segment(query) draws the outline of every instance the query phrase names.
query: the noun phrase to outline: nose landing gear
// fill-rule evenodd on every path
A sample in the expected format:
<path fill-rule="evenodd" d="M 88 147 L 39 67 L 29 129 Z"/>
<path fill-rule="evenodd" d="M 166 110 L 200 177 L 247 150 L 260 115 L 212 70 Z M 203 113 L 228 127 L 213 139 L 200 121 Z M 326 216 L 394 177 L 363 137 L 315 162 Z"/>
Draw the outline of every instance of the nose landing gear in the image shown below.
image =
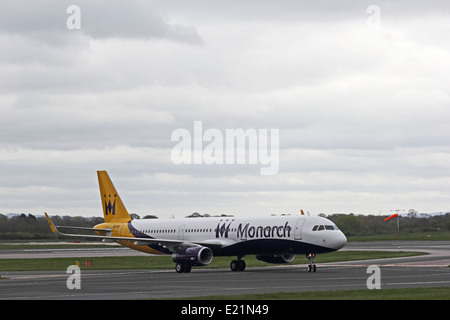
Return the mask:
<path fill-rule="evenodd" d="M 306 255 L 306 259 L 307 257 L 309 261 L 308 270 L 308 272 L 316 272 L 316 266 L 313 261 L 313 259 L 314 259 L 316 255 L 312 253 L 310 253 Z"/>

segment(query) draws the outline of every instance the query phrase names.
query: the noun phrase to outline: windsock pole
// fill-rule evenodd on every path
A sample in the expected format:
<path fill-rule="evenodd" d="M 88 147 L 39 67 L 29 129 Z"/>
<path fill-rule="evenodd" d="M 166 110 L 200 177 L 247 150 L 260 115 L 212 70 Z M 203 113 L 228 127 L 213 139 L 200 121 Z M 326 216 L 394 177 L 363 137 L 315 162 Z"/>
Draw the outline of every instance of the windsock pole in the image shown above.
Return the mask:
<path fill-rule="evenodd" d="M 399 240 L 399 218 L 398 211 L 400 210 L 395 210 L 398 212 L 384 219 L 384 221 L 387 221 L 393 218 L 397 217 L 397 230 L 398 242 Z"/>

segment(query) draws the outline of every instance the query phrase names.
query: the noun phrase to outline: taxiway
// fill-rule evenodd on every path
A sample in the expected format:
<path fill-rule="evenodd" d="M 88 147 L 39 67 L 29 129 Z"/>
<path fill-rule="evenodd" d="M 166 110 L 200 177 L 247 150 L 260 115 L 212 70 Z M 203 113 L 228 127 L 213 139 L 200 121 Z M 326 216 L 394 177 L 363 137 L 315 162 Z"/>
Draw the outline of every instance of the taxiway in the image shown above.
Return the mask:
<path fill-rule="evenodd" d="M 106 299 L 127 299 L 168 298 L 173 299 L 185 297 L 257 293 L 355 289 L 367 289 L 366 283 L 368 278 L 367 267 L 373 263 L 381 267 L 381 289 L 450 286 L 450 242 L 443 241 L 439 242 L 404 242 L 400 244 L 384 243 L 349 243 L 345 250 L 381 250 L 426 251 L 429 255 L 403 258 L 396 258 L 322 264 L 318 264 L 318 270 L 315 274 L 306 272 L 306 265 L 288 265 L 269 267 L 248 267 L 245 272 L 232 272 L 228 269 L 208 269 L 196 268 L 190 273 L 178 274 L 171 270 L 139 270 L 107 271 L 81 270 L 81 290 L 68 290 L 66 283 L 69 276 L 64 271 L 32 272 L 2 272 L 1 276 L 6 278 L 0 282 L 0 299 L 81 299 L 85 300 Z"/>

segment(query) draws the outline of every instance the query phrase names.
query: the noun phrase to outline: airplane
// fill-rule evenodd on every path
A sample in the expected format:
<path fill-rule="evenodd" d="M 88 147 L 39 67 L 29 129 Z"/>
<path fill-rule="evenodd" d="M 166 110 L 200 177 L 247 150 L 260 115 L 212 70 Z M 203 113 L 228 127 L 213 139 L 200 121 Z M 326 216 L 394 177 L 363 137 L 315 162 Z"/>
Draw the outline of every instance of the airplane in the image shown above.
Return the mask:
<path fill-rule="evenodd" d="M 116 242 L 123 246 L 143 252 L 156 255 L 171 254 L 177 273 L 189 273 L 193 266 L 204 266 L 209 265 L 215 256 L 221 256 L 238 257 L 229 264 L 232 271 L 245 271 L 246 263 L 242 258 L 247 255 L 256 255 L 257 259 L 265 262 L 282 264 L 292 262 L 297 254 L 305 254 L 309 261 L 308 272 L 316 272 L 316 266 L 313 260 L 316 255 L 336 251 L 345 246 L 347 240 L 345 236 L 334 223 L 324 217 L 310 216 L 303 215 L 291 216 L 244 217 L 218 217 L 163 219 L 134 219 L 130 216 L 106 171 L 97 171 L 104 216 L 104 222 L 91 228 L 62 226 L 55 226 L 46 212 L 45 215 L 52 232 L 66 236 L 98 239 L 104 242 Z M 68 228 L 96 232 L 91 235 L 76 233 L 61 233 L 60 228 Z"/>

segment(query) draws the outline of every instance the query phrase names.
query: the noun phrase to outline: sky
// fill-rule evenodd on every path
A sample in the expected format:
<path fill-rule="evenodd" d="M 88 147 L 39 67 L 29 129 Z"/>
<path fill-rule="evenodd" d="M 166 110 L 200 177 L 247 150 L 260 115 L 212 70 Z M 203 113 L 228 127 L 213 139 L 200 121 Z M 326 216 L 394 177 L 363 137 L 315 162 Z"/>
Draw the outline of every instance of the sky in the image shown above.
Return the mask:
<path fill-rule="evenodd" d="M 183 217 L 193 212 L 236 215 L 299 214 L 300 208 L 313 214 L 348 213 L 386 215 L 397 209 L 424 212 L 450 211 L 450 5 L 448 1 L 362 1 L 174 0 L 168 1 L 2 0 L 0 9 L 0 212 L 82 216 L 100 216 L 102 212 L 96 170 L 107 170 L 128 210 L 141 216 L 154 214 L 162 218 Z M 215 155 L 239 150 L 227 148 L 226 131 L 257 132 L 257 162 L 249 161 L 250 143 L 242 148 L 246 157 L 242 163 L 237 160 L 195 163 L 194 157 L 210 152 L 213 145 Z M 192 161 L 181 164 L 174 159 L 184 138 L 172 138 L 177 131 L 190 134 Z M 277 165 L 271 174 L 261 174 L 264 164 L 261 154 L 268 150 Z M 266 132 L 270 142 L 265 150 L 261 140 Z M 196 124 L 201 124 L 201 134 L 195 132 Z"/>

